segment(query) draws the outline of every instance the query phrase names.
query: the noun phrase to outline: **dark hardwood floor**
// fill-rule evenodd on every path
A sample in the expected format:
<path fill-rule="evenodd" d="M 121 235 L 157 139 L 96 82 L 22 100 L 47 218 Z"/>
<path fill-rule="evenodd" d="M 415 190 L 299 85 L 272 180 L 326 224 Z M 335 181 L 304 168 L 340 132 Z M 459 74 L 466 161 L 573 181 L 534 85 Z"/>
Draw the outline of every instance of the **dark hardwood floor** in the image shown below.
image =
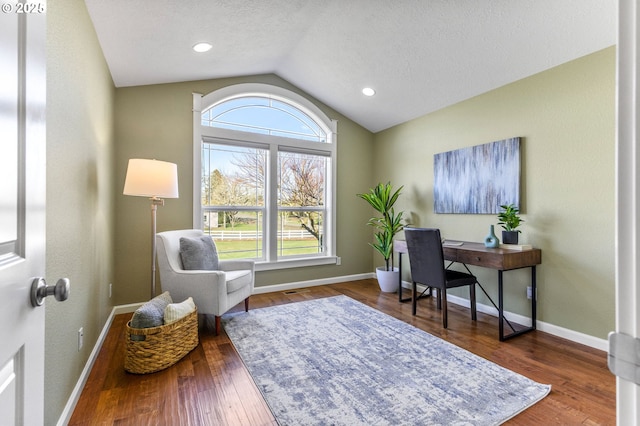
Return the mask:
<path fill-rule="evenodd" d="M 552 385 L 551 393 L 541 401 L 509 421 L 508 425 L 615 425 L 615 377 L 607 370 L 606 353 L 538 331 L 532 332 L 505 342 L 497 340 L 497 318 L 479 312 L 477 324 L 471 321 L 468 309 L 451 304 L 449 308 L 449 329 L 442 329 L 440 312 L 436 310 L 434 299 L 419 300 L 418 316 L 412 317 L 410 303 L 398 304 L 397 294 L 380 293 L 376 280 L 363 280 L 352 282 L 301 289 L 294 292 L 278 292 L 251 296 L 250 309 L 344 294 L 534 380 Z M 69 425 L 276 425 L 275 420 L 225 333 L 214 337 L 212 321 L 200 329 L 200 344 L 177 364 L 163 371 L 146 375 L 127 374 L 123 369 L 124 351 L 124 329 L 131 313 L 116 316 L 70 421 Z M 233 310 L 244 309 L 242 303 Z"/>

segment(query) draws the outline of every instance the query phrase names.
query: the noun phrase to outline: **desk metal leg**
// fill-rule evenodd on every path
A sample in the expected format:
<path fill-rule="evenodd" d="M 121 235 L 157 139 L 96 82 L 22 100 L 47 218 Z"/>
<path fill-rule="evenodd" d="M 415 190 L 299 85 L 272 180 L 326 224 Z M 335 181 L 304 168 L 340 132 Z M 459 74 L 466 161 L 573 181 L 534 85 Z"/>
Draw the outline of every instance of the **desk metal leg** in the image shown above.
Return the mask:
<path fill-rule="evenodd" d="M 532 329 L 535 330 L 536 328 L 537 318 L 536 314 L 537 310 L 537 295 L 536 272 L 536 267 L 535 265 L 531 267 L 531 276 L 532 298 L 531 306 L 532 312 Z"/>
<path fill-rule="evenodd" d="M 411 299 L 403 299 L 402 296 L 403 292 L 402 281 L 402 260 L 403 254 L 401 253 L 397 253 L 399 254 L 398 258 L 399 270 L 399 280 L 398 285 L 399 283 L 398 292 L 398 297 L 399 303 L 410 300 Z"/>
<path fill-rule="evenodd" d="M 537 305 L 536 298 L 537 294 L 536 287 L 536 265 L 531 266 L 531 286 L 532 290 L 531 305 L 531 315 L 532 325 L 521 329 L 516 332 L 510 324 L 513 331 L 511 334 L 504 336 L 504 326 L 503 324 L 504 320 L 503 293 L 503 286 L 502 271 L 499 271 L 499 278 L 498 282 L 499 286 L 499 340 L 502 341 L 512 338 L 536 329 L 536 313 Z"/>
<path fill-rule="evenodd" d="M 499 305 L 498 309 L 499 319 L 499 335 L 500 341 L 504 341 L 504 311 L 503 288 L 503 271 L 499 269 L 498 274 L 498 294 L 499 302 L 498 300 Z"/>

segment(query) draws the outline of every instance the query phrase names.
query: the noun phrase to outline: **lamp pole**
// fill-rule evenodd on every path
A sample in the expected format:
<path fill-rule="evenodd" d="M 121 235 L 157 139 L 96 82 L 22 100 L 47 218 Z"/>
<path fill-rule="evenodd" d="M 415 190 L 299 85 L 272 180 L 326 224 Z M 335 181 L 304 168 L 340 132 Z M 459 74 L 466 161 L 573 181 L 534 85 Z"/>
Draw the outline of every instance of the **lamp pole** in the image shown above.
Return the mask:
<path fill-rule="evenodd" d="M 150 198 L 151 202 L 151 226 L 152 242 L 151 265 L 151 298 L 154 298 L 156 295 L 156 254 L 157 250 L 156 245 L 156 221 L 157 207 L 158 205 L 163 206 L 165 200 L 157 197 Z"/>

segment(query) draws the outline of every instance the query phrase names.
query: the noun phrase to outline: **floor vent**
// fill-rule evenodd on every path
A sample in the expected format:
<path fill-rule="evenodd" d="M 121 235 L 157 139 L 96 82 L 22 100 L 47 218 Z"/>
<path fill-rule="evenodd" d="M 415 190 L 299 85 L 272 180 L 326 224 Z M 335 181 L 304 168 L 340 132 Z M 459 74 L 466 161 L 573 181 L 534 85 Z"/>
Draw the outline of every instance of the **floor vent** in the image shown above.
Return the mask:
<path fill-rule="evenodd" d="M 289 295 L 293 294 L 304 293 L 311 291 L 308 289 L 295 289 L 293 290 L 288 290 L 283 292 L 283 294 Z"/>

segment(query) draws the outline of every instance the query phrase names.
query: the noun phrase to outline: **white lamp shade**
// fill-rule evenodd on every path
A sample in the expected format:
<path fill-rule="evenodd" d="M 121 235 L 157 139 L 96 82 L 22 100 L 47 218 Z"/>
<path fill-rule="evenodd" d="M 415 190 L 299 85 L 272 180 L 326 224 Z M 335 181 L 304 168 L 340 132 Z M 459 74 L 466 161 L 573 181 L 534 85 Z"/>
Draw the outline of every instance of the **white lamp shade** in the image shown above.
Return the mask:
<path fill-rule="evenodd" d="M 163 198 L 178 198 L 178 188 L 177 165 L 173 163 L 155 160 L 145 159 L 130 159 L 128 165 L 123 194 L 126 195 Z"/>

